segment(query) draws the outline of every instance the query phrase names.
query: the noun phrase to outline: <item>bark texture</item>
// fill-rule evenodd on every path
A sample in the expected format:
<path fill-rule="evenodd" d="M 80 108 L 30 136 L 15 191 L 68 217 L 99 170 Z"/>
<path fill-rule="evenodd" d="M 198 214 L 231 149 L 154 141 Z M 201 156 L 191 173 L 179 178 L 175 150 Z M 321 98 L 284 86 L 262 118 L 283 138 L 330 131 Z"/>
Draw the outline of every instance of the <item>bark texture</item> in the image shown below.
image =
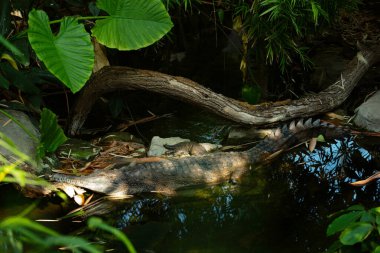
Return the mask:
<path fill-rule="evenodd" d="M 71 113 L 68 126 L 68 131 L 70 135 L 76 135 L 85 121 L 95 101 L 103 94 L 119 90 L 134 90 L 139 89 L 162 94 L 209 109 L 215 113 L 239 123 L 255 125 L 263 125 L 276 122 L 286 121 L 293 118 L 308 117 L 332 110 L 344 102 L 362 77 L 372 65 L 380 59 L 380 47 L 374 47 L 371 49 L 362 49 L 350 62 L 336 82 L 330 85 L 328 88 L 317 94 L 310 94 L 298 100 L 290 100 L 285 103 L 278 103 L 258 105 L 250 105 L 237 100 L 232 99 L 216 93 L 189 79 L 182 77 L 169 75 L 153 71 L 136 69 L 127 67 L 115 66 L 105 67 L 93 75 L 86 86 L 81 93 L 76 104 Z"/>

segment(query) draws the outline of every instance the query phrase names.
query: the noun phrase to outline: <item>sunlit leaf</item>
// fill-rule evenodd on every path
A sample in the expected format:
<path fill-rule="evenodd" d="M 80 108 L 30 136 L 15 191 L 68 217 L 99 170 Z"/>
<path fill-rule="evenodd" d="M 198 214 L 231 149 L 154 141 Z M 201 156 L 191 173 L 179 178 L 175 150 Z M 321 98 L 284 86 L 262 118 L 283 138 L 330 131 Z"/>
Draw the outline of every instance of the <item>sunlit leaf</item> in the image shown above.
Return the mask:
<path fill-rule="evenodd" d="M 366 211 L 352 211 L 354 212 L 347 213 L 340 216 L 333 220 L 334 221 L 330 224 L 329 225 L 327 229 L 327 236 L 330 236 L 334 234 L 343 230 L 349 226 L 353 223 L 357 221 L 365 212 Z"/>
<path fill-rule="evenodd" d="M 364 222 L 358 222 L 353 224 L 352 224 L 344 230 L 341 234 L 339 238 L 341 243 L 345 245 L 353 245 L 356 243 L 361 242 L 367 238 L 373 229 L 373 227 L 371 224 Z"/>
<path fill-rule="evenodd" d="M 98 20 L 92 30 L 92 34 L 96 37 L 97 41 L 111 48 L 116 48 L 120 50 L 132 50 L 141 48 L 152 44 L 165 35 L 173 26 L 170 17 L 161 1 L 162 0 L 152 0 L 148 1 L 134 0 L 115 0 L 111 1 L 107 0 L 97 0 L 97 7 L 105 11 L 110 15 L 105 18 L 106 19 Z"/>
<path fill-rule="evenodd" d="M 94 53 L 89 34 L 85 30 L 83 24 L 79 24 L 75 18 L 71 17 L 65 17 L 61 24 L 59 33 L 55 36 L 52 32 L 49 23 L 49 19 L 46 13 L 41 10 L 32 10 L 29 14 L 29 23 L 28 37 L 31 45 L 36 54 L 45 64 L 49 71 L 55 75 L 60 80 L 74 93 L 80 90 L 91 75 L 94 63 Z"/>
<path fill-rule="evenodd" d="M 26 218 L 18 216 L 13 216 L 7 218 L 0 223 L 0 229 L 9 229 L 16 230 L 22 227 L 25 227 L 32 230 L 44 233 L 50 235 L 58 235 L 58 233 L 36 222 L 30 220 Z"/>
<path fill-rule="evenodd" d="M 376 213 L 378 215 L 380 215 L 380 207 L 376 207 L 371 209 L 370 210 L 370 211 Z"/>

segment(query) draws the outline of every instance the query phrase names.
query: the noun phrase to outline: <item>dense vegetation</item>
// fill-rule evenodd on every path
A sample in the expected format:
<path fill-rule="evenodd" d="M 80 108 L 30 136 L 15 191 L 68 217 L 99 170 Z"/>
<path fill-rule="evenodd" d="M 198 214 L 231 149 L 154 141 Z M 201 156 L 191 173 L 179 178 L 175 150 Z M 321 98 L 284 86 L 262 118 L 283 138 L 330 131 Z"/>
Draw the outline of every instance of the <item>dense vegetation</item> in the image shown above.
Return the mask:
<path fill-rule="evenodd" d="M 169 32 L 181 17 L 177 15 L 190 16 L 198 12 L 206 13 L 210 21 L 209 26 L 217 34 L 219 30 L 234 31 L 240 39 L 239 58 L 243 81 L 242 96 L 250 102 L 258 102 L 261 93 L 267 93 L 267 85 L 262 77 L 274 71 L 279 75 L 287 76 L 293 65 L 299 64 L 304 69 L 312 67 L 312 63 L 308 55 L 309 43 L 337 18 L 340 12 L 353 10 L 359 5 L 359 0 L 339 0 L 254 0 L 250 1 L 234 0 L 223 1 L 171 0 L 153 0 L 149 1 L 131 0 L 66 1 L 3 0 L 0 4 L 0 87 L 3 91 L 2 102 L 13 108 L 36 112 L 41 115 L 40 128 L 42 134 L 37 158 L 30 158 L 20 153 L 6 136 L 2 136 L 0 144 L 15 153 L 19 158 L 16 162 L 10 163 L 1 156 L 0 182 L 10 182 L 25 186 L 25 184 L 47 184 L 33 178 L 18 168 L 25 160 L 34 163 L 43 157 L 46 153 L 53 152 L 66 140 L 62 130 L 58 127 L 55 115 L 45 107 L 50 107 L 44 100 L 44 95 L 63 89 L 63 94 L 79 92 L 86 83 L 92 74 L 95 58 L 93 43 L 99 43 L 110 49 L 125 50 L 136 50 L 152 45 L 159 48 L 160 39 L 164 37 L 164 43 L 171 43 L 176 31 Z M 64 245 L 73 252 L 101 252 L 82 238 L 65 236 L 25 218 L 28 210 L 18 216 L 8 218 L 0 222 L 0 250 L 16 252 L 23 252 L 26 246 L 40 250 Z M 356 206 L 346 210 L 345 214 L 333 221 L 328 230 L 328 235 L 342 233 L 333 251 L 347 245 L 363 242 L 363 249 L 380 252 L 374 235 L 380 223 L 378 208 L 367 210 L 360 206 Z M 120 232 L 97 219 L 89 219 L 89 227 L 102 229 L 109 232 L 125 243 L 130 252 L 134 252 L 133 247 L 125 236 Z M 172 22 L 170 14 L 177 17 Z"/>

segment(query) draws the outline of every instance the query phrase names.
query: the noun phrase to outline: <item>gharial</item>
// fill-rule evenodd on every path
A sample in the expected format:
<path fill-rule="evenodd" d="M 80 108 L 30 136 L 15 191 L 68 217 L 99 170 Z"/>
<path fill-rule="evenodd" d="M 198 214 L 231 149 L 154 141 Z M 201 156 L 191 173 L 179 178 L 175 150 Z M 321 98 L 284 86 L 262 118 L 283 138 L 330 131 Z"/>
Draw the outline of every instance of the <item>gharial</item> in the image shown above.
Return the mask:
<path fill-rule="evenodd" d="M 251 168 L 253 164 L 260 163 L 272 155 L 287 149 L 297 144 L 308 140 L 321 134 L 327 139 L 335 139 L 349 134 L 349 131 L 345 128 L 322 122 L 318 120 L 313 121 L 310 119 L 304 123 L 302 120 L 285 125 L 282 129 L 273 130 L 268 136 L 252 148 L 241 152 L 216 152 L 197 156 L 183 157 L 157 157 L 149 160 L 143 159 L 137 159 L 127 165 L 121 165 L 117 168 L 109 169 L 99 169 L 88 175 L 80 176 L 57 174 L 49 175 L 49 179 L 56 182 L 66 183 L 101 193 L 114 196 L 123 196 L 146 192 L 173 193 L 182 187 L 206 184 L 213 184 L 233 179 L 238 179 Z"/>

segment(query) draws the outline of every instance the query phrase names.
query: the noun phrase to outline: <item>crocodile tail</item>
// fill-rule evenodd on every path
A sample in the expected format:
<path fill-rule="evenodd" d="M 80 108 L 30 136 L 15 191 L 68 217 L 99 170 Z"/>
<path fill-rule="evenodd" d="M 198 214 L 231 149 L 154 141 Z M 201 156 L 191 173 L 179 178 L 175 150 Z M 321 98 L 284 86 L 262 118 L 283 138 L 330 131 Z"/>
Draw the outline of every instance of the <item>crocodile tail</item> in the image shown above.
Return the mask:
<path fill-rule="evenodd" d="M 318 119 L 314 121 L 310 118 L 304 122 L 303 119 L 296 121 L 292 121 L 289 125 L 285 125 L 281 128 L 276 129 L 271 131 L 270 132 L 265 139 L 252 149 L 252 152 L 257 152 L 257 149 L 270 154 L 290 148 L 298 144 L 302 143 L 320 135 L 323 135 L 326 140 L 330 140 L 344 137 L 350 134 L 350 129 L 324 122 L 322 122 Z"/>

